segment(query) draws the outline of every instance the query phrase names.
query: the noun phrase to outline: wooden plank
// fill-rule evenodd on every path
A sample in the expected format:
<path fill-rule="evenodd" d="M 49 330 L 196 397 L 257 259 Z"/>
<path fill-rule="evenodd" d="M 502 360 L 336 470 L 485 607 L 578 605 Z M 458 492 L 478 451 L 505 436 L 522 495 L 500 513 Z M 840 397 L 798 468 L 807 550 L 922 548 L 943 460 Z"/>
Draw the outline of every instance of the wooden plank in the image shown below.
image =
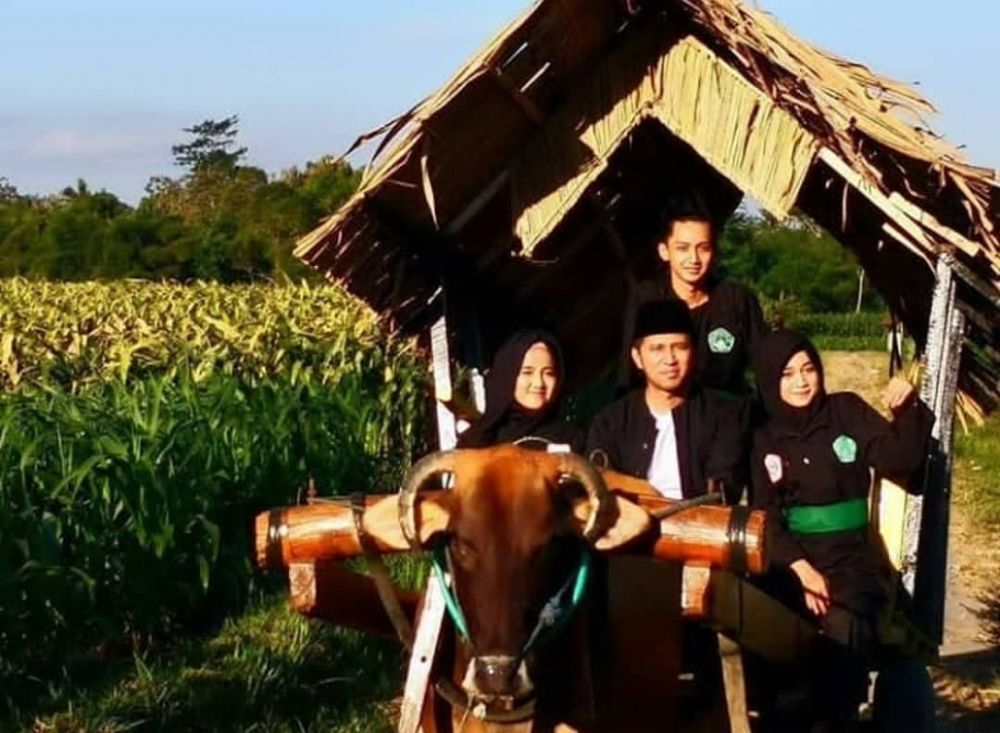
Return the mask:
<path fill-rule="evenodd" d="M 348 570 L 339 562 L 321 561 L 316 563 L 296 563 L 288 567 L 291 603 L 294 610 L 305 616 L 340 626 L 396 639 L 397 633 L 379 596 L 373 578 Z M 396 594 L 406 615 L 410 620 L 414 617 L 420 596 L 418 592 L 396 589 Z"/>
<path fill-rule="evenodd" d="M 897 192 L 891 192 L 888 197 L 888 201 L 905 213 L 912 219 L 919 224 L 951 244 L 969 256 L 975 258 L 981 251 L 986 257 L 990 254 L 987 250 L 958 233 L 940 223 L 936 218 L 913 203 Z"/>
<path fill-rule="evenodd" d="M 820 151 L 817 157 L 832 169 L 890 219 L 893 224 L 906 235 L 905 239 L 911 241 L 900 241 L 925 259 L 936 252 L 936 243 L 931 240 L 922 228 L 891 201 L 888 196 L 862 177 L 832 150 L 824 147 Z"/>
<path fill-rule="evenodd" d="M 681 589 L 681 599 L 682 617 L 690 619 L 708 618 L 710 600 L 709 596 L 711 569 L 707 564 L 697 563 L 686 563 L 683 567 Z"/>
<path fill-rule="evenodd" d="M 899 571 L 903 563 L 905 516 L 908 495 L 904 489 L 893 482 L 881 478 L 877 492 L 878 500 L 877 512 L 879 532 L 883 540 L 889 559 L 895 570 Z"/>
<path fill-rule="evenodd" d="M 452 397 L 452 384 L 446 319 L 443 315 L 434 322 L 431 328 L 431 342 L 432 360 L 439 444 L 440 450 L 447 450 L 453 448 L 457 442 L 457 437 L 455 416 L 444 403 L 450 401 Z"/>
<path fill-rule="evenodd" d="M 790 662 L 800 659 L 808 653 L 818 633 L 815 625 L 760 589 L 739 577 L 725 571 L 713 571 L 710 590 L 711 594 L 710 613 L 707 621 L 714 629 L 738 642 L 743 648 L 756 653 L 771 661 L 780 662 Z"/>
<path fill-rule="evenodd" d="M 448 236 L 454 236 L 485 207 L 510 179 L 510 170 L 506 168 L 480 191 L 465 208 L 454 217 L 444 228 L 444 233 Z"/>
<path fill-rule="evenodd" d="M 718 634 L 719 651 L 730 727 L 730 733 L 751 733 L 748 713 L 744 670 L 741 649 L 739 645 L 722 634 Z"/>
<path fill-rule="evenodd" d="M 511 78 L 500 69 L 494 67 L 493 72 L 493 77 L 497 82 L 500 88 L 503 89 L 530 121 L 537 126 L 541 126 L 544 122 L 545 116 L 535 103 L 511 80 Z"/>
<path fill-rule="evenodd" d="M 415 639 L 405 682 L 398 729 L 398 733 L 416 733 L 420 728 L 423 706 L 427 697 L 431 674 L 445 614 L 445 603 L 443 593 L 436 575 L 431 573 L 428 578 L 423 604 L 415 634 Z"/>
<path fill-rule="evenodd" d="M 399 724 L 397 729 L 399 733 L 417 733 L 421 728 L 424 706 L 429 696 L 430 678 L 445 617 L 444 591 L 436 574 L 432 573 L 428 577 L 422 606 L 416 630 L 405 682 Z M 456 420 L 454 415 L 443 403 L 452 397 L 451 368 L 448 345 L 448 326 L 446 317 L 443 313 L 431 327 L 431 339 L 432 361 L 437 412 L 439 447 L 442 451 L 453 449 L 457 442 Z"/>

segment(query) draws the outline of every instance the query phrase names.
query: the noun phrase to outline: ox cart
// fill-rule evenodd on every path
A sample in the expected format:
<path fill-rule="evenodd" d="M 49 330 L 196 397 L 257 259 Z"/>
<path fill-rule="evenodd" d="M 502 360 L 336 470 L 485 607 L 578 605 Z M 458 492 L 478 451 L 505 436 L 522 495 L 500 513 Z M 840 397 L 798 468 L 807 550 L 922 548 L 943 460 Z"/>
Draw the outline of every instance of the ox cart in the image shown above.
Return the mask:
<path fill-rule="evenodd" d="M 297 256 L 365 300 L 403 334 L 422 335 L 433 364 L 439 446 L 454 447 L 459 399 L 452 383 L 454 364 L 466 368 L 475 398 L 486 355 L 516 327 L 544 319 L 565 347 L 573 391 L 605 374 L 621 355 L 621 309 L 639 279 L 655 271 L 655 213 L 661 200 L 696 188 L 723 221 L 747 194 L 778 220 L 796 210 L 849 248 L 923 354 L 922 396 L 938 416 L 922 496 L 913 497 L 877 478 L 871 510 L 899 582 L 897 594 L 883 620 L 874 707 L 882 729 L 927 730 L 931 694 L 924 665 L 942 641 L 953 415 L 958 391 L 966 408 L 989 408 L 1000 398 L 996 326 L 1000 302 L 1000 190 L 992 173 L 966 163 L 959 152 L 898 112 L 931 108 L 913 91 L 810 47 L 758 10 L 732 0 L 540 0 L 488 44 L 439 91 L 359 142 L 383 137 L 358 193 L 299 243 Z M 697 707 L 692 726 L 743 732 L 756 724 L 747 703 L 743 657 L 795 664 L 816 640 L 815 627 L 748 581 L 766 562 L 766 535 L 759 518 L 740 507 L 668 507 L 618 476 L 596 474 L 576 463 L 562 465 L 589 487 L 591 515 L 613 498 L 618 516 L 635 519 L 630 541 L 599 540 L 582 523 L 578 531 L 602 561 L 589 565 L 579 547 L 547 617 L 555 625 L 596 586 L 615 601 L 589 629 L 569 623 L 551 643 L 575 682 L 573 696 L 582 708 L 600 706 L 602 693 L 623 680 L 639 695 L 604 695 L 620 705 L 613 730 L 644 730 L 627 717 L 659 721 L 689 679 L 677 652 L 684 620 L 718 635 L 715 675 L 724 694 Z M 510 727 L 535 714 L 515 699 L 482 706 L 463 697 L 456 666 L 466 617 L 451 588 L 457 572 L 426 546 L 420 527 L 434 527 L 434 500 L 411 501 L 386 496 L 340 505 L 321 502 L 262 515 L 258 525 L 259 561 L 266 567 L 288 567 L 294 605 L 305 614 L 366 630 L 395 632 L 413 648 L 404 691 L 400 731 L 440 729 L 467 714 L 467 731 L 482 717 Z M 380 554 L 407 551 L 426 553 L 434 569 L 422 594 L 399 592 L 388 585 Z M 344 572 L 336 557 L 367 556 L 371 578 Z M 551 478 L 561 464 L 552 457 L 512 460 L 517 471 L 533 464 Z M 600 652 L 609 654 L 614 675 L 582 674 Z M 455 486 L 436 490 L 462 494 L 465 478 L 440 470 Z M 487 678 L 510 660 L 479 660 Z M 439 706 L 461 713 L 436 717 Z"/>
<path fill-rule="evenodd" d="M 599 659 L 575 649 L 572 665 L 587 672 L 570 693 L 570 704 L 543 720 L 536 697 L 499 696 L 476 700 L 462 688 L 463 667 L 455 667 L 455 648 L 470 636 L 454 587 L 454 572 L 435 551 L 434 540 L 449 522 L 437 500 L 455 489 L 453 473 L 428 492 L 410 484 L 397 493 L 325 499 L 310 495 L 304 504 L 261 513 L 255 526 L 258 566 L 287 569 L 293 607 L 306 616 L 371 633 L 398 636 L 411 653 L 398 729 L 402 731 L 491 730 L 674 730 L 749 732 L 762 724 L 749 696 L 744 662 L 751 657 L 792 670 L 807 665 L 821 639 L 816 626 L 751 581 L 767 568 L 767 536 L 764 514 L 742 507 L 667 500 L 644 481 L 602 468 L 598 475 L 631 526 L 615 530 L 593 543 L 595 551 L 608 554 L 602 583 L 607 605 L 597 622 L 609 641 Z M 920 619 L 904 577 L 911 507 L 903 489 L 881 480 L 872 495 L 872 513 L 898 580 L 896 596 L 880 623 L 881 653 L 874 690 L 874 730 L 932 730 L 933 694 L 924 665 L 936 656 L 937 645 L 932 627 Z M 454 445 L 457 420 L 451 406 L 463 402 L 454 396 L 446 317 L 442 316 L 432 327 L 429 340 L 435 384 L 439 442 L 444 449 Z M 381 557 L 409 551 L 428 556 L 432 568 L 423 591 L 405 591 L 393 585 Z M 691 673 L 681 665 L 682 637 L 692 625 L 716 636 L 716 668 Z M 484 465 L 531 461 L 530 457 L 505 455 L 520 448 L 499 447 L 463 453 L 481 454 Z M 367 575 L 346 569 L 342 561 L 362 557 L 367 560 Z M 954 331 L 940 335 L 954 360 Z M 949 298 L 945 267 L 937 300 Z M 608 680 L 599 666 L 614 667 L 618 680 Z M 595 629 L 575 628 L 574 637 L 593 635 Z M 567 597 L 565 606 L 575 611 L 581 599 Z M 645 666 L 643 675 L 623 671 L 637 664 Z M 924 543 L 944 538 L 929 534 L 925 521 Z M 616 707 L 609 697 L 627 700 L 626 708 Z M 570 579 L 580 586 L 582 569 Z M 936 387 L 954 390 L 954 381 Z"/>

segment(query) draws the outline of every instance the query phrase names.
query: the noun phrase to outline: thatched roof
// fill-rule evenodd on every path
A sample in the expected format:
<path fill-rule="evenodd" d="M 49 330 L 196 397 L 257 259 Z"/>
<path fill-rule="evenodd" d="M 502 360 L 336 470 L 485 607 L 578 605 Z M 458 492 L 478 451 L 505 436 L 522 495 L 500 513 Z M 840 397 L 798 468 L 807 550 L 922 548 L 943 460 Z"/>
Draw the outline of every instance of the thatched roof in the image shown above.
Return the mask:
<path fill-rule="evenodd" d="M 422 327 L 440 312 L 439 289 L 446 282 L 451 311 L 476 313 L 486 341 L 494 343 L 520 319 L 545 319 L 558 331 L 575 363 L 592 373 L 614 359 L 620 347 L 621 310 L 630 282 L 653 272 L 653 213 L 663 197 L 700 189 L 722 218 L 730 215 L 746 192 L 779 218 L 797 207 L 855 251 L 877 288 L 920 342 L 925 335 L 937 256 L 952 253 L 959 278 L 958 300 L 969 321 L 962 386 L 987 405 L 998 397 L 1000 298 L 1000 187 L 993 171 L 969 165 L 955 148 L 928 131 L 920 116 L 934 109 L 914 91 L 800 41 L 765 13 L 733 0 L 541 0 L 493 39 L 442 88 L 402 116 L 358 141 L 381 136 L 378 152 L 356 196 L 298 243 L 297 255 L 347 287 L 406 331 Z"/>

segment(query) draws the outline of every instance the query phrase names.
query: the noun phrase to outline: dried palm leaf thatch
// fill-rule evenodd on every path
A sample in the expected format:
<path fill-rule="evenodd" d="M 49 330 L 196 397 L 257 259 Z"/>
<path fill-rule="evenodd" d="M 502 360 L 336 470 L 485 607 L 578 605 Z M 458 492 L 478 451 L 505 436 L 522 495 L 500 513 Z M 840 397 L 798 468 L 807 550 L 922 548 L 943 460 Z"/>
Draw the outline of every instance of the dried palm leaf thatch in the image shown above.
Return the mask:
<path fill-rule="evenodd" d="M 1000 185 L 992 170 L 971 165 L 956 148 L 930 131 L 925 119 L 935 108 L 913 89 L 799 40 L 767 13 L 734 0 L 540 0 L 489 42 L 439 90 L 356 144 L 381 138 L 359 191 L 338 211 L 299 241 L 296 254 L 409 330 L 428 324 L 445 280 L 477 293 L 476 306 L 500 313 L 497 329 L 514 310 L 575 314 L 558 333 L 570 349 L 595 359 L 613 344 L 620 321 L 591 304 L 620 300 L 643 266 L 658 199 L 688 185 L 709 188 L 723 216 L 735 206 L 740 191 L 750 194 L 779 218 L 795 206 L 853 249 L 892 309 L 920 343 L 926 333 L 935 262 L 943 251 L 954 255 L 958 303 L 967 316 L 966 340 L 982 356 L 963 361 L 963 386 L 985 407 L 1000 400 Z"/>
<path fill-rule="evenodd" d="M 999 184 L 993 169 L 970 165 L 956 147 L 931 132 L 924 116 L 936 112 L 933 105 L 909 86 L 875 74 L 866 67 L 818 49 L 794 36 L 769 14 L 735 0 L 680 0 L 692 17 L 727 54 L 736 68 L 779 104 L 793 112 L 797 118 L 860 173 L 883 187 L 886 181 L 885 171 L 865 153 L 862 135 L 907 160 L 923 162 L 937 177 L 941 188 L 951 183 L 967 200 L 963 202 L 978 237 L 993 255 L 1000 255 L 1000 233 L 996 229 L 996 214 L 991 212 L 992 192 Z"/>
<path fill-rule="evenodd" d="M 514 210 L 520 212 L 514 227 L 524 253 L 529 254 L 556 226 L 606 168 L 611 155 L 638 124 L 649 117 L 660 121 L 739 187 L 755 197 L 775 216 L 783 219 L 794 204 L 819 143 L 792 118 L 693 37 L 665 39 L 651 27 L 615 52 L 526 145 L 513 166 Z"/>

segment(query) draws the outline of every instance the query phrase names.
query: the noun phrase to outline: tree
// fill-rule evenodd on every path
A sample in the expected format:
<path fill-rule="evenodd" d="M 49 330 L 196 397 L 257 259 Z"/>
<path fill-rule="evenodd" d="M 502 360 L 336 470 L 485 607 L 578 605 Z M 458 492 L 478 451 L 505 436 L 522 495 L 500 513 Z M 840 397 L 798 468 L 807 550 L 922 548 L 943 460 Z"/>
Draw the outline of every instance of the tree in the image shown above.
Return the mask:
<path fill-rule="evenodd" d="M 20 197 L 16 188 L 6 177 L 0 175 L 0 202 L 13 202 L 20 198 Z"/>
<path fill-rule="evenodd" d="M 233 115 L 218 121 L 210 119 L 182 130 L 195 138 L 189 142 L 171 146 L 176 164 L 195 173 L 207 168 L 216 168 L 224 170 L 233 170 L 248 151 L 246 147 L 235 147 L 239 121 L 238 115 Z"/>

